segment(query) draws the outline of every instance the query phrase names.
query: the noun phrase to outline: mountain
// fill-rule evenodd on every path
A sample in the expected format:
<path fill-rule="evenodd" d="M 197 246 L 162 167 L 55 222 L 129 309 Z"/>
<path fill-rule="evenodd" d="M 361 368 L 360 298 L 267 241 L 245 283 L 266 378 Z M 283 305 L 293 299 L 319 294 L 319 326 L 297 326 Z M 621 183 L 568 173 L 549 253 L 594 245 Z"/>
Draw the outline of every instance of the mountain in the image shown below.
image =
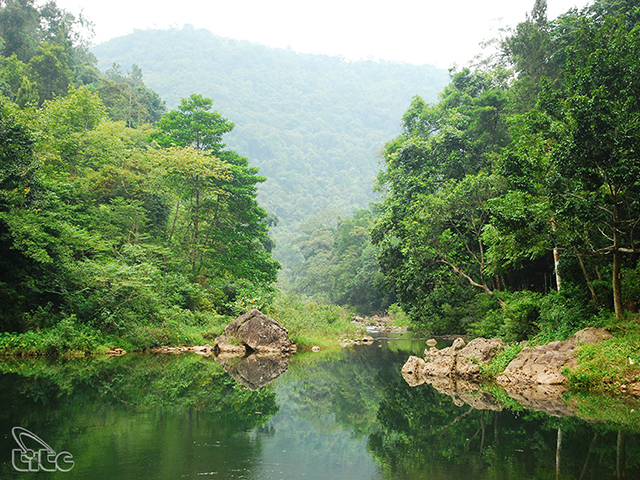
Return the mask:
<path fill-rule="evenodd" d="M 285 270 L 303 258 L 294 243 L 298 226 L 312 215 L 329 208 L 345 213 L 364 207 L 375 198 L 372 187 L 378 168 L 377 152 L 399 133 L 401 117 L 415 94 L 432 103 L 449 80 L 449 72 L 426 65 L 421 66 L 383 61 L 347 61 L 340 57 L 305 54 L 217 36 L 206 30 L 186 26 L 182 29 L 138 30 L 129 35 L 116 38 L 92 48 L 103 71 L 116 63 L 127 69 L 136 63 L 143 71 L 145 84 L 160 94 L 171 109 L 183 98 L 195 92 L 214 99 L 214 109 L 235 123 L 235 130 L 225 138 L 228 146 L 251 160 L 268 179 L 260 188 L 260 203 L 279 218 L 279 225 L 272 230 L 277 246 L 273 254 L 283 262 Z"/>

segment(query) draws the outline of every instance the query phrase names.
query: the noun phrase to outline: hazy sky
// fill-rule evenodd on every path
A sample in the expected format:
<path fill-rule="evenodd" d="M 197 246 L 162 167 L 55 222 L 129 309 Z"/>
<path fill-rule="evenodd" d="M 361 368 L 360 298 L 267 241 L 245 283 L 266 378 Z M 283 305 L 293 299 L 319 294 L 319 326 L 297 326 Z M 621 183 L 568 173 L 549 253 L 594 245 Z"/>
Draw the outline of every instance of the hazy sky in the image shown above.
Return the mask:
<path fill-rule="evenodd" d="M 81 11 L 96 25 L 94 43 L 101 43 L 111 38 L 128 34 L 137 29 L 180 27 L 187 23 L 197 28 L 205 28 L 217 35 L 256 42 L 275 47 L 290 48 L 298 52 L 340 55 L 353 60 L 371 58 L 422 64 L 432 64 L 446 69 L 454 64 L 463 65 L 480 52 L 479 42 L 498 36 L 498 28 L 516 26 L 532 8 L 535 0 L 317 0 L 313 2 L 302 0 L 135 0 L 56 0 L 59 6 L 75 14 Z M 582 7 L 593 2 L 588 0 L 548 0 L 548 17 L 553 18 L 573 7 Z"/>

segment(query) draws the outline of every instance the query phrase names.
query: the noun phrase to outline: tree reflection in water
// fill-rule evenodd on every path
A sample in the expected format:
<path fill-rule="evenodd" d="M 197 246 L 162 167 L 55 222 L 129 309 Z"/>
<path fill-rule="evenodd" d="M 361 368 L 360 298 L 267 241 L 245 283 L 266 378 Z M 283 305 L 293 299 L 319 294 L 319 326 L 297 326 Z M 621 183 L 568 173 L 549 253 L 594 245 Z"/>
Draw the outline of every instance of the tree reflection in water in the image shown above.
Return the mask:
<path fill-rule="evenodd" d="M 545 403 L 532 391 L 506 391 L 494 385 L 467 385 L 449 381 L 410 387 L 399 373 L 409 354 L 424 349 L 424 342 L 377 341 L 374 345 L 275 359 L 248 358 L 232 360 L 194 355 L 128 355 L 118 358 L 57 359 L 6 359 L 0 363 L 0 427 L 6 434 L 0 437 L 0 478 L 22 479 L 11 467 L 12 427 L 21 426 L 43 438 L 55 451 L 69 450 L 77 464 L 65 478 L 169 479 L 205 475 L 215 478 L 275 478 L 306 479 L 347 478 L 351 480 L 486 479 L 597 479 L 640 478 L 640 405 L 629 401 L 576 394 Z M 600 418 L 609 422 L 587 421 L 583 418 Z"/>

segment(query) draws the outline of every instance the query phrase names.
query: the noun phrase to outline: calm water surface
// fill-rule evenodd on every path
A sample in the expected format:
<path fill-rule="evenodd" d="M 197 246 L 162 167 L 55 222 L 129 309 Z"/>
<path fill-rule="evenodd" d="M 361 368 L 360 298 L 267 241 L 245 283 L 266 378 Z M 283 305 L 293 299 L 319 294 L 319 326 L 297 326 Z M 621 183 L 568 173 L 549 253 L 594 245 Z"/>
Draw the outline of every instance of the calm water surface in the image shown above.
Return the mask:
<path fill-rule="evenodd" d="M 410 388 L 399 373 L 409 354 L 422 354 L 425 339 L 379 338 L 374 344 L 312 354 L 298 354 L 282 365 L 227 362 L 195 355 L 126 355 L 122 357 L 56 360 L 10 359 L 0 364 L 0 478 L 111 479 L 367 479 L 579 479 L 640 478 L 640 443 L 637 413 L 640 407 L 631 401 L 593 400 L 579 397 L 569 399 L 572 404 L 597 405 L 611 414 L 610 423 L 584 421 L 585 414 L 576 407 L 569 416 L 560 417 L 523 408 L 496 386 L 484 386 L 465 401 L 440 393 L 429 384 Z M 14 467 L 29 469 L 13 451 L 20 448 L 11 433 L 16 426 L 36 435 L 57 453 L 67 451 L 74 465 L 68 472 L 18 472 Z M 28 449 L 44 448 L 27 436 L 21 437 Z M 282 371 L 282 375 L 262 388 L 256 387 Z M 44 467 L 55 470 L 55 463 L 44 462 Z M 42 470 L 37 462 L 31 462 L 34 469 Z"/>

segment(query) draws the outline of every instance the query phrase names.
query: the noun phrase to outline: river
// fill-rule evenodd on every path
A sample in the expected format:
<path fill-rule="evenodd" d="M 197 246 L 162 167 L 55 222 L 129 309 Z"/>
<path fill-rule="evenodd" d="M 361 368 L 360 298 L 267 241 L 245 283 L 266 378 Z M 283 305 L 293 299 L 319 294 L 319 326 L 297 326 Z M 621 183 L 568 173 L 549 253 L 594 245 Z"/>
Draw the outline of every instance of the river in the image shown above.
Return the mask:
<path fill-rule="evenodd" d="M 249 365 L 191 354 L 126 355 L 114 358 L 100 357 L 61 359 L 6 359 L 0 362 L 0 474 L 3 479 L 41 478 L 70 479 L 303 479 L 398 480 L 439 479 L 593 479 L 640 478 L 640 404 L 635 400 L 573 395 L 564 399 L 573 407 L 565 414 L 528 410 L 495 385 L 485 385 L 467 396 L 468 401 L 439 392 L 431 385 L 408 386 L 399 372 L 410 354 L 421 355 L 425 340 L 379 334 L 373 345 L 357 345 L 346 349 L 296 354 L 283 367 L 273 382 L 265 366 L 250 382 L 243 379 Z M 608 422 L 592 420 L 603 412 L 610 417 Z M 270 382 L 259 389 L 257 376 Z"/>

